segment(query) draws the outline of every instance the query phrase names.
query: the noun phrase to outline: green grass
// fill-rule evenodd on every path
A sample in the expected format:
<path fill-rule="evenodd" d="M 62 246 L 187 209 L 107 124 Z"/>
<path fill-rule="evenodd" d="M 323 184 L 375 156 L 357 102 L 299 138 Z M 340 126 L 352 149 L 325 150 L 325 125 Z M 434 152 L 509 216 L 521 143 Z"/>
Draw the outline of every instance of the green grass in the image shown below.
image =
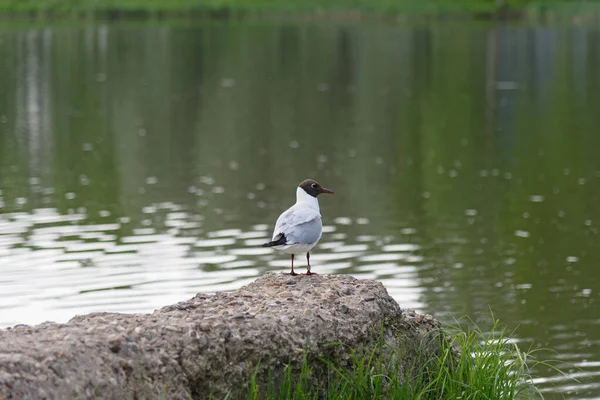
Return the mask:
<path fill-rule="evenodd" d="M 241 12 L 308 13 L 343 12 L 358 11 L 368 13 L 391 13 L 417 11 L 424 12 L 489 11 L 495 8 L 494 2 L 487 0 L 460 1 L 444 0 L 431 0 L 427 1 L 413 0 L 117 0 L 0 0 L 0 12 L 17 13 L 29 12 L 62 14 L 69 13 L 103 13 L 108 11 L 158 13 L 186 13 L 220 11 Z"/>
<path fill-rule="evenodd" d="M 330 360 L 317 361 L 325 364 L 328 378 L 327 383 L 316 387 L 312 378 L 313 371 L 306 358 L 298 373 L 290 365 L 286 366 L 282 384 L 276 387 L 271 376 L 265 380 L 254 374 L 248 391 L 244 396 L 229 394 L 228 399 L 246 398 L 250 400 L 266 399 L 271 400 L 342 399 L 348 400 L 395 399 L 459 399 L 463 400 L 500 399 L 529 399 L 537 396 L 543 398 L 532 383 L 531 368 L 541 364 L 558 370 L 547 362 L 537 361 L 533 358 L 534 351 L 521 352 L 504 329 L 500 330 L 496 321 L 489 333 L 485 333 L 469 321 L 469 326 L 465 330 L 458 324 L 430 334 L 431 338 L 441 344 L 438 356 L 427 360 L 424 365 L 418 360 L 415 365 L 422 366 L 401 374 L 399 353 L 383 341 L 370 352 L 352 351 L 350 367 L 342 366 Z M 391 351 L 380 351 L 387 346 Z M 399 376 L 409 377 L 400 381 Z M 261 386 L 260 382 L 270 382 Z"/>

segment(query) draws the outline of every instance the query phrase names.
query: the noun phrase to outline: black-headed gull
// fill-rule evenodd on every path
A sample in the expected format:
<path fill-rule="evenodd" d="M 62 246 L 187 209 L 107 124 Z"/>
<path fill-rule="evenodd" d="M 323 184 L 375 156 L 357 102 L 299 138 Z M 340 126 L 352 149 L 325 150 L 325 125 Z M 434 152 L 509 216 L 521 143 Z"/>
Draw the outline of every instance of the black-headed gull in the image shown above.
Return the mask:
<path fill-rule="evenodd" d="M 317 198 L 318 194 L 335 194 L 332 190 L 324 188 L 317 182 L 311 179 L 308 179 L 301 182 L 297 188 L 296 193 L 296 203 L 291 207 L 280 215 L 277 220 L 271 241 L 262 245 L 262 247 L 272 247 L 291 255 L 291 275 L 297 275 L 294 271 L 294 259 L 295 255 L 306 253 L 307 263 L 307 271 L 306 275 L 312 275 L 310 268 L 310 251 L 317 243 L 320 239 L 322 234 L 322 224 L 319 205 Z"/>

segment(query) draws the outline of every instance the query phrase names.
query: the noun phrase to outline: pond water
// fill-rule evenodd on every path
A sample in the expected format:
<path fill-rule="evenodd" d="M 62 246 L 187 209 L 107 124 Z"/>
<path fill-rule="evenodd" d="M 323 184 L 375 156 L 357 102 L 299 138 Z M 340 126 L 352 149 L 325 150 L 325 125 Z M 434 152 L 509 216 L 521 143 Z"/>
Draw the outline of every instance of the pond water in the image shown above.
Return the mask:
<path fill-rule="evenodd" d="M 348 274 L 382 281 L 401 306 L 428 313 L 447 323 L 466 315 L 489 329 L 492 311 L 523 348 L 542 347 L 557 351 L 537 356 L 554 359 L 567 375 L 536 367 L 536 381 L 546 398 L 585 399 L 600 398 L 600 112 L 600 30 L 583 26 L 539 26 L 460 23 L 406 25 L 255 22 L 229 25 L 135 24 L 33 27 L 0 25 L 0 327 L 51 320 L 63 322 L 78 314 L 94 311 L 145 312 L 205 292 L 234 290 L 269 271 L 288 271 L 289 258 L 259 245 L 267 241 L 278 214 L 295 202 L 295 185 L 308 176 L 335 190 L 337 195 L 320 199 L 325 231 L 311 258 L 314 272 Z M 297 271 L 305 272 L 302 257 Z"/>

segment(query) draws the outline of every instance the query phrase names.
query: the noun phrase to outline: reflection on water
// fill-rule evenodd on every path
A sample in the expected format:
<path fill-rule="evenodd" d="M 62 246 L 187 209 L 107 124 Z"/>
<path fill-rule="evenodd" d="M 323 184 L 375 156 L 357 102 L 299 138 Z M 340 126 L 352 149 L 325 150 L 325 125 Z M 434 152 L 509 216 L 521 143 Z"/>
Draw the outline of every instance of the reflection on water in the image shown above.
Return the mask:
<path fill-rule="evenodd" d="M 486 326 L 492 312 L 511 329 L 518 327 L 516 342 L 555 349 L 566 377 L 540 367 L 535 371 L 544 394 L 582 399 L 600 397 L 600 309 L 595 307 L 600 291 L 598 224 L 600 220 L 600 120 L 595 106 L 600 101 L 600 32 L 582 27 L 544 27 L 468 25 L 351 26 L 249 24 L 225 26 L 98 26 L 33 29 L 3 27 L 0 35 L 0 326 L 70 318 L 75 314 L 96 311 L 145 312 L 193 296 L 197 291 L 231 291 L 270 270 L 288 271 L 288 256 L 260 247 L 268 238 L 277 215 L 294 202 L 295 185 L 306 177 L 315 178 L 338 193 L 321 202 L 325 233 L 311 258 L 317 273 L 340 273 L 381 280 L 401 306 L 431 313 L 445 322 L 466 315 Z"/>

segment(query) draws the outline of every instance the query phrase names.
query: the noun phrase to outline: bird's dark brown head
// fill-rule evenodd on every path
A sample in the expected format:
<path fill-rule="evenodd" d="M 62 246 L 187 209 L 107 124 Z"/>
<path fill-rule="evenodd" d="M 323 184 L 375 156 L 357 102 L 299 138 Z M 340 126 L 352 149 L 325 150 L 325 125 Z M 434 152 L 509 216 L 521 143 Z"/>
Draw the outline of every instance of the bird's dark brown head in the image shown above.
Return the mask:
<path fill-rule="evenodd" d="M 319 183 L 311 179 L 307 179 L 302 182 L 298 186 L 311 196 L 316 198 L 320 194 L 326 193 L 327 194 L 335 194 L 332 190 L 321 187 Z"/>

